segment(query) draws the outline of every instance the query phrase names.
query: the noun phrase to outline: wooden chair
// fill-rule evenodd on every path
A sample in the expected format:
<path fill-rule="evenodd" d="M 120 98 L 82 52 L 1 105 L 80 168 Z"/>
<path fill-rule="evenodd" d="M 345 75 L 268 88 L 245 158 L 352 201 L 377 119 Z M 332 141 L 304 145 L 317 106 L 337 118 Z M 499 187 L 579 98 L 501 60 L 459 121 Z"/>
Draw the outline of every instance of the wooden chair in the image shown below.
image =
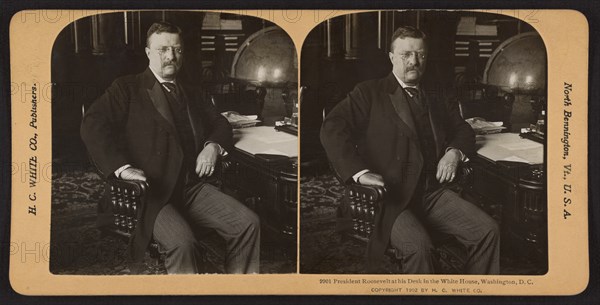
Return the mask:
<path fill-rule="evenodd" d="M 145 181 L 125 180 L 114 178 L 110 178 L 105 181 L 105 196 L 108 206 L 103 207 L 112 210 L 112 215 L 113 221 L 111 226 L 100 227 L 100 230 L 105 234 L 122 237 L 124 241 L 128 242 L 134 232 L 139 219 L 146 203 L 146 196 L 148 189 L 148 185 Z M 157 243 L 152 239 L 147 249 L 152 257 L 160 260 L 160 254 Z"/>
<path fill-rule="evenodd" d="M 381 208 L 384 199 L 386 195 L 385 189 L 380 186 L 363 185 L 351 182 L 346 184 L 344 196 L 349 203 L 352 217 L 352 229 L 346 234 L 350 237 L 365 243 L 367 243 L 374 229 L 375 216 Z M 466 259 L 466 252 L 463 246 L 457 243 L 454 238 L 445 238 L 437 241 L 434 253 L 435 258 L 434 262 L 436 270 L 442 273 L 458 274 L 464 273 L 463 269 Z M 472 167 L 467 163 L 459 168 L 459 178 L 449 187 L 460 194 L 463 187 L 469 183 L 472 178 Z M 394 264 L 398 269 L 393 271 L 398 273 L 402 273 L 402 261 L 396 257 L 396 250 L 391 246 L 387 248 L 386 253 Z"/>
<path fill-rule="evenodd" d="M 121 237 L 125 242 L 129 241 L 135 231 L 136 226 L 147 201 L 147 193 L 149 189 L 148 183 L 144 181 L 130 180 L 123 180 L 116 178 L 110 178 L 105 180 L 105 204 L 99 206 L 99 214 L 102 212 L 112 211 L 112 222 L 110 226 L 99 227 L 103 234 L 106 234 Z M 222 185 L 221 179 L 222 173 L 229 166 L 229 162 L 222 160 L 217 169 L 215 177 L 207 182 L 219 187 Z M 158 260 L 158 263 L 162 263 L 163 258 L 159 250 L 159 246 L 153 238 L 149 244 L 148 249 L 150 256 Z"/>

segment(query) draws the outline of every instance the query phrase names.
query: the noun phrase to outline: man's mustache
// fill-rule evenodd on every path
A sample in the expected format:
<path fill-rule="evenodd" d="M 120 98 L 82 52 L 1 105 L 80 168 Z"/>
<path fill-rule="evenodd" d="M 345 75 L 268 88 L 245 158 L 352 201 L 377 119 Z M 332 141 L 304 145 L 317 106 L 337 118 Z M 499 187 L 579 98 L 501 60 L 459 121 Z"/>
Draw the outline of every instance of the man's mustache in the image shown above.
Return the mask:
<path fill-rule="evenodd" d="M 162 67 L 169 66 L 167 65 L 172 65 L 176 66 L 176 61 L 171 61 L 169 62 L 164 62 L 162 65 Z"/>

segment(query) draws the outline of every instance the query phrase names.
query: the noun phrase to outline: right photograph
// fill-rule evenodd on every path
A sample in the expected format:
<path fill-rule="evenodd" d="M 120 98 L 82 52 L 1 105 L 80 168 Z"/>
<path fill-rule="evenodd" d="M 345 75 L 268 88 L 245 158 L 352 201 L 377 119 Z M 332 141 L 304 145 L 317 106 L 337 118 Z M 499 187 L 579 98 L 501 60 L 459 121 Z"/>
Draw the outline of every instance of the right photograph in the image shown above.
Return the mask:
<path fill-rule="evenodd" d="M 542 275 L 548 272 L 546 173 L 547 55 L 543 39 L 535 30 L 535 15 L 519 16 L 520 11 L 500 11 L 496 14 L 469 11 L 391 10 L 342 15 L 325 21 L 312 30 L 302 45 L 300 80 L 300 274 L 419 274 Z"/>

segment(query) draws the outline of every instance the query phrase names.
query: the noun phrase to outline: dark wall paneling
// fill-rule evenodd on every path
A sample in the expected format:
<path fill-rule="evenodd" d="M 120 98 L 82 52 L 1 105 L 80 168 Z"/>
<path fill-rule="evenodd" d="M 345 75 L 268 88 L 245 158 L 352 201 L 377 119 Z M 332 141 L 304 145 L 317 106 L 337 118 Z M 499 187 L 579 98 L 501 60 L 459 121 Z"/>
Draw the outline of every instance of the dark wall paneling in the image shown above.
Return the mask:
<path fill-rule="evenodd" d="M 185 62 L 182 70 L 183 76 L 199 83 L 214 82 L 214 79 L 207 79 L 203 64 L 211 66 L 211 75 L 228 75 L 235 52 L 218 51 L 219 58 L 206 58 L 201 51 L 201 37 L 209 32 L 224 35 L 231 33 L 240 36 L 240 45 L 246 37 L 257 31 L 273 24 L 262 19 L 229 14 L 221 14 L 220 19 L 241 19 L 242 28 L 238 30 L 218 30 L 208 31 L 203 28 L 205 12 L 169 11 L 128 11 L 130 12 L 109 13 L 91 16 L 80 19 L 65 27 L 58 36 L 53 47 L 51 68 L 52 88 L 53 136 L 53 161 L 58 162 L 73 162 L 78 163 L 87 162 L 86 152 L 79 135 L 79 128 L 83 106 L 89 107 L 118 76 L 139 73 L 147 67 L 148 62 L 145 52 L 147 30 L 153 22 L 164 20 L 174 23 L 182 29 L 185 48 Z M 220 81 L 227 81 L 221 77 Z"/>

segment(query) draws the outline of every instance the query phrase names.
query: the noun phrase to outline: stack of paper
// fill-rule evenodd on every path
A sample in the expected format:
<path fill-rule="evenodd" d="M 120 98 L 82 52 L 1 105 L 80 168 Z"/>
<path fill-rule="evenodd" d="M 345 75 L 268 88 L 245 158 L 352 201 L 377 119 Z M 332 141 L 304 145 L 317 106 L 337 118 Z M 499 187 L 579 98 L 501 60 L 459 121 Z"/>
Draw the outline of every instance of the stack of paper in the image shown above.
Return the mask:
<path fill-rule="evenodd" d="M 464 120 L 471 126 L 475 133 L 479 135 L 486 134 L 492 134 L 500 132 L 507 127 L 502 126 L 504 122 L 490 122 L 482 118 L 478 117 L 475 117 Z"/>
<path fill-rule="evenodd" d="M 258 120 L 257 119 L 257 115 L 240 115 L 239 113 L 232 111 L 229 111 L 221 113 L 229 122 L 232 126 L 234 128 L 240 128 L 251 127 L 256 125 L 262 121 Z"/>

